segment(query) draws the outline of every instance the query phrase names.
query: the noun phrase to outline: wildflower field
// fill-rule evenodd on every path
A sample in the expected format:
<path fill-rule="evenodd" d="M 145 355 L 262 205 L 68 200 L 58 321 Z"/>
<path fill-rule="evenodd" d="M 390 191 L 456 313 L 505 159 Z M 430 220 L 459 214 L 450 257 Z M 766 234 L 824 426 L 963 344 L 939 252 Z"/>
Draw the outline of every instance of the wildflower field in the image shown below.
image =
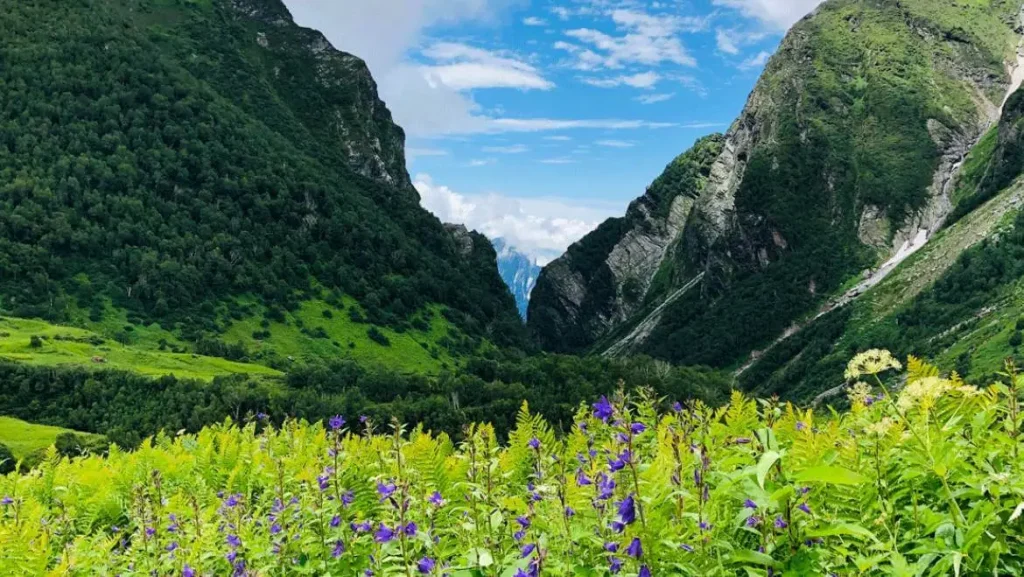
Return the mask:
<path fill-rule="evenodd" d="M 1012 369 L 1001 382 L 977 389 L 911 358 L 906 371 L 884 351 L 870 351 L 855 358 L 849 368 L 851 410 L 824 414 L 734 394 L 728 406 L 680 405 L 638 394 L 602 398 L 581 410 L 570 434 L 560 436 L 524 408 L 507 443 L 499 443 L 489 425 L 471 426 L 460 443 L 419 430 L 337 417 L 322 425 L 288 421 L 277 427 L 259 417 L 241 427 L 230 422 L 178 437 L 159 436 L 137 450 L 68 460 L 52 456 L 30 475 L 0 477 L 0 573 L 16 575 L 377 575 L 462 577 L 712 575 L 1024 575 L 1024 508 L 1018 379 Z"/>

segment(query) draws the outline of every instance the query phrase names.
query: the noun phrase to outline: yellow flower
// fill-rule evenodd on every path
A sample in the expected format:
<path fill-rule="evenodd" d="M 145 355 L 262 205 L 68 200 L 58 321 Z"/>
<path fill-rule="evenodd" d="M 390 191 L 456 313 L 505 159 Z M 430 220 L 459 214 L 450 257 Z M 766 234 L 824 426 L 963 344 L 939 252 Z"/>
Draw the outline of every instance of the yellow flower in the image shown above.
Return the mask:
<path fill-rule="evenodd" d="M 887 350 L 873 349 L 861 353 L 852 359 L 847 368 L 845 374 L 846 380 L 851 380 L 856 379 L 864 375 L 875 375 L 893 369 L 898 370 L 902 369 L 901 363 Z"/>

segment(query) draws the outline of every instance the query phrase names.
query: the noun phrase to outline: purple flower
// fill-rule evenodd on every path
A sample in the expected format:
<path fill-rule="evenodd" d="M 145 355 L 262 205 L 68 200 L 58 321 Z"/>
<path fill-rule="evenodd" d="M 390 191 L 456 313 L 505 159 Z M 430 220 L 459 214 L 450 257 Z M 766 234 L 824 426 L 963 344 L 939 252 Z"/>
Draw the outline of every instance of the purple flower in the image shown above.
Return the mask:
<path fill-rule="evenodd" d="M 597 497 L 598 500 L 605 500 L 609 499 L 613 496 L 616 485 L 614 479 L 606 475 L 603 472 L 599 474 L 597 481 L 597 485 L 599 493 Z"/>
<path fill-rule="evenodd" d="M 593 416 L 607 423 L 614 413 L 614 408 L 605 396 L 602 396 L 597 402 L 593 404 Z"/>
<path fill-rule="evenodd" d="M 630 556 L 638 559 L 642 557 L 643 551 L 640 539 L 635 536 L 625 551 Z"/>
<path fill-rule="evenodd" d="M 798 508 L 801 511 L 808 514 L 811 514 L 811 509 L 808 504 L 805 502 L 799 505 Z"/>
<path fill-rule="evenodd" d="M 359 533 L 366 533 L 372 531 L 372 524 L 368 521 L 360 523 L 350 523 L 350 527 L 354 532 Z"/>
<path fill-rule="evenodd" d="M 705 521 L 700 521 L 698 526 L 701 531 L 708 531 L 712 528 L 710 524 Z"/>
<path fill-rule="evenodd" d="M 609 459 L 608 464 L 609 470 L 612 472 L 616 472 L 620 471 L 625 468 L 626 464 L 621 458 L 617 458 L 613 459 Z"/>
<path fill-rule="evenodd" d="M 407 536 L 412 537 L 416 536 L 418 529 L 417 524 L 411 521 L 405 525 L 403 529 L 403 533 Z"/>
<path fill-rule="evenodd" d="M 633 494 L 629 494 L 618 506 L 618 513 L 622 523 L 628 525 L 634 523 L 636 518 L 635 503 Z"/>
<path fill-rule="evenodd" d="M 342 493 L 341 498 L 342 503 L 345 507 L 349 507 L 354 501 L 354 495 L 353 491 L 349 490 Z"/>
<path fill-rule="evenodd" d="M 366 415 L 360 415 L 359 420 L 360 423 L 365 424 L 369 419 L 370 418 Z"/>
<path fill-rule="evenodd" d="M 527 517 L 523 516 L 518 516 L 516 522 L 524 529 L 530 528 L 530 521 Z"/>
<path fill-rule="evenodd" d="M 432 559 L 428 557 L 424 557 L 418 561 L 417 566 L 418 571 L 422 574 L 429 574 L 433 572 L 437 563 Z"/>
<path fill-rule="evenodd" d="M 681 403 L 679 402 L 675 402 L 672 406 L 673 411 L 679 413 L 683 411 L 683 407 Z"/>
<path fill-rule="evenodd" d="M 259 411 L 256 415 L 256 419 L 259 420 L 264 420 L 269 419 L 269 415 L 265 413 Z"/>
<path fill-rule="evenodd" d="M 566 506 L 564 510 L 564 514 L 566 518 L 570 518 L 575 516 L 576 514 L 575 510 L 572 508 L 568 506 Z"/>
<path fill-rule="evenodd" d="M 165 549 L 169 552 L 174 552 L 179 546 L 177 542 L 175 541 L 167 545 Z"/>
<path fill-rule="evenodd" d="M 576 482 L 578 486 L 587 486 L 592 484 L 592 480 L 587 477 L 582 468 L 578 468 L 576 476 Z"/>
<path fill-rule="evenodd" d="M 332 553 L 332 558 L 337 558 L 341 556 L 346 550 L 343 541 L 337 540 L 333 548 Z"/>
<path fill-rule="evenodd" d="M 238 554 L 235 550 L 233 550 L 228 552 L 225 556 L 229 563 L 234 563 L 236 559 Z"/>
<path fill-rule="evenodd" d="M 746 525 L 751 528 L 755 527 L 759 525 L 761 521 L 760 517 L 756 515 L 751 515 L 753 516 L 748 517 L 746 521 Z"/>
<path fill-rule="evenodd" d="M 626 525 L 619 521 L 612 521 L 610 524 L 610 528 L 616 533 L 622 533 L 625 531 Z"/>
<path fill-rule="evenodd" d="M 781 515 L 780 515 L 775 518 L 774 523 L 775 528 L 779 530 L 783 530 L 787 528 L 788 524 Z"/>
<path fill-rule="evenodd" d="M 754 509 L 754 510 L 758 509 L 758 504 L 749 498 L 745 500 L 744 505 L 745 508 Z"/>
<path fill-rule="evenodd" d="M 381 502 L 382 501 L 392 496 L 392 495 L 396 490 L 397 488 L 395 484 L 390 482 L 385 484 L 385 483 L 378 482 L 377 487 L 377 491 L 380 497 Z"/>
<path fill-rule="evenodd" d="M 630 429 L 633 435 L 637 435 L 642 434 L 646 429 L 646 425 L 638 422 L 631 425 Z"/>
<path fill-rule="evenodd" d="M 629 443 L 629 437 L 624 433 L 621 432 L 616 434 L 616 440 L 620 443 L 625 444 Z"/>
<path fill-rule="evenodd" d="M 278 523 L 274 523 L 271 527 L 269 532 L 273 535 L 277 535 L 278 534 L 282 531 L 282 526 Z"/>
<path fill-rule="evenodd" d="M 185 564 L 182 571 L 182 577 L 195 577 L 196 573 L 194 569 L 189 565 Z"/>
<path fill-rule="evenodd" d="M 326 475 L 322 475 L 317 477 L 318 486 L 321 491 L 325 491 L 329 488 L 330 482 L 330 477 Z"/>
<path fill-rule="evenodd" d="M 341 525 L 341 520 L 340 516 L 335 515 L 331 519 L 329 523 L 330 527 L 333 528 L 337 528 Z"/>
<path fill-rule="evenodd" d="M 375 541 L 379 543 L 384 543 L 389 542 L 393 540 L 395 536 L 395 532 L 393 530 L 382 523 L 377 530 L 374 535 Z"/>
<path fill-rule="evenodd" d="M 619 547 L 618 543 L 614 542 L 605 542 L 603 547 L 605 551 L 612 553 L 617 552 Z"/>
<path fill-rule="evenodd" d="M 517 542 L 521 541 L 525 536 L 525 530 L 518 530 L 520 531 L 516 531 L 513 535 L 514 540 Z"/>
<path fill-rule="evenodd" d="M 803 421 L 799 421 L 796 423 L 796 427 L 797 431 L 802 431 L 806 429 L 806 425 Z"/>
<path fill-rule="evenodd" d="M 514 575 L 513 577 L 530 577 L 530 575 L 521 569 L 518 569 Z"/>
<path fill-rule="evenodd" d="M 436 491 L 428 497 L 428 502 L 436 507 L 442 507 L 445 502 L 440 492 Z"/>
<path fill-rule="evenodd" d="M 242 495 L 238 494 L 234 494 L 229 496 L 225 503 L 226 507 L 232 508 L 238 505 L 242 496 Z"/>
<path fill-rule="evenodd" d="M 742 437 L 741 437 L 736 439 L 735 438 L 734 443 L 736 444 L 743 445 L 752 443 L 750 438 Z"/>
<path fill-rule="evenodd" d="M 338 430 L 342 428 L 345 423 L 345 419 L 339 415 L 335 415 L 329 419 L 329 425 L 332 430 Z"/>
<path fill-rule="evenodd" d="M 540 448 L 541 443 L 539 439 L 535 437 L 529 440 L 528 445 L 531 448 L 535 450 L 539 450 Z"/>
<path fill-rule="evenodd" d="M 639 571 L 638 576 L 639 577 L 651 577 L 651 572 L 647 565 L 642 565 Z"/>
<path fill-rule="evenodd" d="M 612 574 L 616 574 L 620 572 L 622 568 L 622 562 L 619 558 L 615 557 L 611 557 L 609 561 L 610 565 L 609 569 Z"/>
<path fill-rule="evenodd" d="M 536 545 L 532 543 L 525 545 L 521 548 L 521 557 L 526 558 L 530 556 L 534 551 L 536 549 Z"/>
<path fill-rule="evenodd" d="M 811 488 L 809 487 L 803 487 L 800 489 L 800 493 L 804 495 L 808 494 L 811 490 Z"/>
<path fill-rule="evenodd" d="M 684 550 L 684 551 L 692 553 L 695 549 L 693 547 L 687 544 L 682 544 L 681 546 L 680 544 L 680 549 Z"/>
<path fill-rule="evenodd" d="M 240 538 L 236 535 L 229 535 L 226 540 L 229 546 L 233 548 L 237 548 L 241 546 L 241 542 Z"/>
<path fill-rule="evenodd" d="M 146 527 L 145 532 L 146 537 L 151 537 L 155 535 L 155 529 L 151 527 Z"/>

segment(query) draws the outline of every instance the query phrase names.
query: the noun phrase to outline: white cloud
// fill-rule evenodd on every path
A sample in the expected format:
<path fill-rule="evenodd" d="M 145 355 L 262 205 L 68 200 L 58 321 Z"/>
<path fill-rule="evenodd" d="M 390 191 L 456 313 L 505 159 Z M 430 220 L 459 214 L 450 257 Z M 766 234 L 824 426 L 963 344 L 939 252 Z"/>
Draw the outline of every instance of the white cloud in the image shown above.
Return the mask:
<path fill-rule="evenodd" d="M 571 137 L 562 135 L 555 135 L 551 136 L 544 137 L 544 140 L 553 141 L 571 141 L 572 139 Z"/>
<path fill-rule="evenodd" d="M 527 26 L 539 27 L 547 25 L 547 21 L 541 18 L 535 17 L 527 17 L 522 20 L 522 23 Z"/>
<path fill-rule="evenodd" d="M 716 41 L 718 49 L 724 53 L 732 55 L 738 55 L 740 51 L 739 44 L 739 39 L 734 31 L 719 29 L 716 32 Z"/>
<path fill-rule="evenodd" d="M 656 94 L 644 94 L 634 99 L 642 104 L 649 105 L 667 101 L 673 98 L 676 95 L 673 93 L 660 93 Z"/>
<path fill-rule="evenodd" d="M 431 148 L 424 148 L 410 147 L 406 149 L 406 157 L 411 160 L 420 157 L 427 157 L 446 156 L 450 154 L 447 150 Z"/>
<path fill-rule="evenodd" d="M 513 88 L 525 90 L 535 89 L 548 90 L 554 87 L 553 83 L 545 79 L 536 68 L 508 54 L 502 54 L 454 42 L 438 42 L 422 51 L 422 55 L 438 64 L 422 67 L 423 75 L 432 83 L 438 82 L 457 91 L 488 88 Z"/>
<path fill-rule="evenodd" d="M 467 165 L 469 167 L 479 167 L 491 165 L 496 163 L 498 159 L 492 158 L 488 158 L 484 159 L 474 159 L 470 161 Z"/>
<path fill-rule="evenodd" d="M 779 31 L 784 31 L 821 4 L 825 0 L 712 0 L 715 5 L 730 7 L 739 10 L 746 16 L 757 19 Z"/>
<path fill-rule="evenodd" d="M 739 66 L 740 69 L 747 70 L 763 67 L 767 63 L 772 54 L 766 51 L 761 51 L 756 55 L 749 58 L 742 62 Z"/>
<path fill-rule="evenodd" d="M 587 84 L 598 87 L 607 88 L 611 88 L 625 85 L 642 89 L 653 89 L 662 78 L 657 72 L 649 71 L 649 72 L 606 78 L 585 78 L 581 80 Z"/>
<path fill-rule="evenodd" d="M 559 165 L 574 164 L 576 161 L 572 159 L 564 157 L 557 157 L 553 158 L 549 158 L 540 160 L 541 164 L 555 165 Z"/>
<path fill-rule="evenodd" d="M 605 140 L 600 140 L 595 143 L 600 146 L 606 147 L 617 148 L 630 148 L 636 145 L 635 143 L 627 141 L 607 139 Z"/>
<path fill-rule="evenodd" d="M 520 154 L 529 151 L 529 148 L 521 144 L 508 146 L 490 146 L 484 147 L 481 149 L 485 152 L 504 154 Z"/>
<path fill-rule="evenodd" d="M 730 55 L 735 56 L 740 54 L 742 47 L 751 45 L 759 42 L 768 36 L 764 31 L 742 31 L 738 29 L 728 29 L 720 28 L 716 30 L 716 44 L 720 52 Z"/>
<path fill-rule="evenodd" d="M 592 71 L 599 66 L 615 69 L 631 64 L 657 65 L 663 63 L 670 63 L 690 67 L 696 66 L 697 62 L 687 51 L 678 35 L 683 32 L 699 30 L 706 26 L 706 19 L 681 17 L 669 14 L 654 15 L 627 9 L 616 9 L 609 14 L 621 36 L 613 36 L 594 29 L 584 28 L 570 30 L 565 33 L 583 44 L 592 46 L 594 50 L 564 42 L 556 44 L 556 48 L 567 51 L 576 56 L 575 68 Z M 601 59 L 598 63 L 595 56 Z"/>
<path fill-rule="evenodd" d="M 557 198 L 523 198 L 494 193 L 472 195 L 458 193 L 445 186 L 434 183 L 430 175 L 418 174 L 413 181 L 420 194 L 422 205 L 443 221 L 463 224 L 492 238 L 504 238 L 512 245 L 545 264 L 565 251 L 569 245 L 581 238 L 610 216 L 621 214 L 624 208 L 615 203 L 596 203 L 590 199 L 584 202 Z"/>

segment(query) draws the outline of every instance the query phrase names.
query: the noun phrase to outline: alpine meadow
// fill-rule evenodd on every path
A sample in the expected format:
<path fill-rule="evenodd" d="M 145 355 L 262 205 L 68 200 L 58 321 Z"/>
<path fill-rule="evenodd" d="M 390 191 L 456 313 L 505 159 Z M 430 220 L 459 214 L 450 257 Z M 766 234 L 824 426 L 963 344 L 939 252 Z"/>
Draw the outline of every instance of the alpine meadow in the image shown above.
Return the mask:
<path fill-rule="evenodd" d="M 7 0 L 0 11 L 0 576 L 334 577 L 1024 576 L 1024 3 L 1010 0 Z M 637 175 L 649 184 L 632 202 L 613 205 L 609 191 Z M 728 110 L 732 124 L 685 121 L 690 113 Z"/>

